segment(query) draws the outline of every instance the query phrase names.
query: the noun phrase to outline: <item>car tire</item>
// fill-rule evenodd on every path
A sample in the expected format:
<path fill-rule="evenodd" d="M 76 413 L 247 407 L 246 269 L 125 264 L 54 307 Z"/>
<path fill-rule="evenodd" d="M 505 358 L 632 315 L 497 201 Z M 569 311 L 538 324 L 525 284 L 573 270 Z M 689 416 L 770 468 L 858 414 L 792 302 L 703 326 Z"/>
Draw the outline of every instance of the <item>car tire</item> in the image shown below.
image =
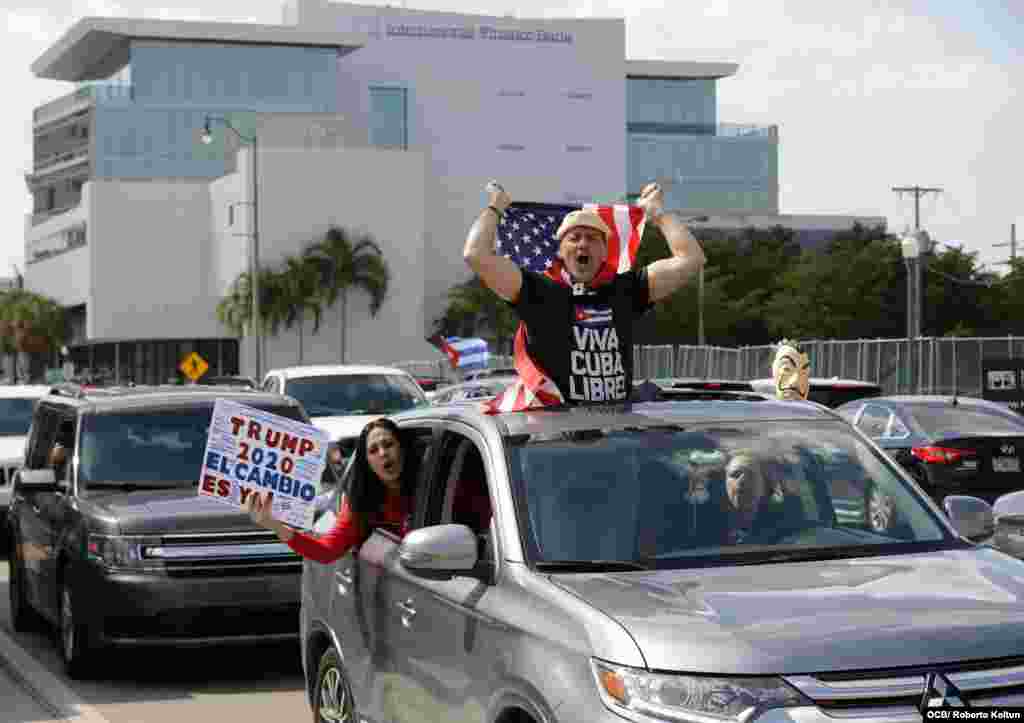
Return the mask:
<path fill-rule="evenodd" d="M 313 707 L 313 723 L 357 723 L 356 711 L 349 681 L 340 657 L 332 646 L 321 657 L 318 669 Z"/>
<path fill-rule="evenodd" d="M 84 679 L 90 677 L 90 671 L 95 670 L 91 666 L 96 656 L 96 652 L 87 628 L 77 620 L 77 610 L 81 609 L 80 603 L 81 597 L 70 582 L 66 567 L 61 577 L 57 637 L 58 646 L 66 674 L 73 679 Z"/>
<path fill-rule="evenodd" d="M 9 542 L 10 548 L 10 565 L 8 585 L 11 624 L 14 632 L 30 632 L 39 630 L 42 626 L 42 619 L 31 606 L 27 598 L 25 586 L 25 573 L 16 542 L 12 535 Z"/>

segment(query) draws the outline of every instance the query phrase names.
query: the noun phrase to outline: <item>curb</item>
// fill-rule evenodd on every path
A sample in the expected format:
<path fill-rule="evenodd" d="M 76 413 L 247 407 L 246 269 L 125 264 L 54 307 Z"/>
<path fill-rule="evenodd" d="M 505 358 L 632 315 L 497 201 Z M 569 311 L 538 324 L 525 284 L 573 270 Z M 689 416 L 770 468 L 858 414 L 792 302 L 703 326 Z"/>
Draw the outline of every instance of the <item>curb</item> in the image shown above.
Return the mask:
<path fill-rule="evenodd" d="M 57 719 L 77 723 L 109 723 L 111 722 L 92 706 L 82 703 L 80 697 L 60 679 L 45 668 L 22 648 L 4 629 L 0 628 L 0 667 L 35 700 Z"/>

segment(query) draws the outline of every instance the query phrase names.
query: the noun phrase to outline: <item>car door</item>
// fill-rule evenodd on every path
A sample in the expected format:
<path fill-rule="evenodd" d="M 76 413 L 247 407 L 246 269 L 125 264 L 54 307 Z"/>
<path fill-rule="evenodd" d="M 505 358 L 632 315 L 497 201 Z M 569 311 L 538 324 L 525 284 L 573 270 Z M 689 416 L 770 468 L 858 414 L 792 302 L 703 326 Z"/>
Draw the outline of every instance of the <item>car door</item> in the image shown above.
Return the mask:
<path fill-rule="evenodd" d="M 427 721 L 481 721 L 486 703 L 481 677 L 491 668 L 480 652 L 479 637 L 481 627 L 490 624 L 479 608 L 494 588 L 489 581 L 473 576 L 458 576 L 448 581 L 423 579 L 408 572 L 394 555 L 388 562 L 384 601 L 387 610 L 394 679 L 384 698 L 385 720 L 395 723 L 409 723 Z M 483 438 L 462 425 L 454 425 L 440 439 L 437 460 L 422 489 L 420 514 L 424 526 L 452 522 L 454 489 L 468 465 L 469 457 L 476 453 L 482 470 L 486 470 L 486 449 Z M 491 561 L 489 568 L 493 573 L 495 559 L 493 545 L 482 545 Z M 474 531 L 490 539 L 489 527 Z"/>
<path fill-rule="evenodd" d="M 400 538 L 390 530 L 376 529 L 355 554 L 338 561 L 337 589 L 347 586 L 353 607 L 348 642 L 342 641 L 343 653 L 355 700 L 361 715 L 375 722 L 397 720 L 390 708 L 396 681 L 396 669 L 400 667 L 396 657 L 396 643 L 390 624 L 391 614 L 388 570 L 397 560 Z M 406 462 L 414 465 L 413 473 L 419 477 L 418 489 L 423 489 L 423 481 L 432 466 L 435 452 L 435 425 L 430 422 L 419 422 L 403 427 L 411 437 L 411 445 Z"/>
<path fill-rule="evenodd" d="M 57 606 L 60 552 L 63 539 L 71 530 L 77 509 L 75 479 L 76 467 L 75 454 L 77 438 L 76 415 L 70 410 L 62 410 L 57 419 L 57 433 L 54 446 L 59 444 L 65 449 L 66 461 L 54 467 L 57 483 L 63 483 L 62 487 L 51 493 L 44 493 L 37 496 L 37 511 L 46 552 L 40 570 L 40 592 L 43 600 Z"/>
<path fill-rule="evenodd" d="M 17 502 L 15 514 L 12 521 L 18 547 L 16 562 L 21 565 L 27 597 L 33 606 L 48 615 L 55 614 L 55 596 L 45 594 L 44 582 L 47 559 L 51 556 L 48 547 L 51 543 L 42 512 L 54 494 L 47 492 L 28 492 L 23 489 L 16 489 Z M 27 448 L 25 468 L 34 470 L 47 468 L 50 451 L 56 439 L 60 416 L 57 409 L 49 405 L 41 404 L 34 417 Z"/>

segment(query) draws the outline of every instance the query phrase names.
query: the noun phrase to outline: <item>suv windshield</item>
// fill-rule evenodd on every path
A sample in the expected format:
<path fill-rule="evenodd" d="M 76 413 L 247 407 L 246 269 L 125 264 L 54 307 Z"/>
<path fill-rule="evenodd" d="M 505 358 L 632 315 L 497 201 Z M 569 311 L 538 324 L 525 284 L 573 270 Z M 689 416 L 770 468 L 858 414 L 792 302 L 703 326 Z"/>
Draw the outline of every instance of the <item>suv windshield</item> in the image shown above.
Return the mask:
<path fill-rule="evenodd" d="M 378 414 L 387 415 L 429 404 L 421 388 L 411 378 L 400 375 L 370 374 L 347 374 L 289 379 L 283 392 L 299 401 L 311 417 Z"/>
<path fill-rule="evenodd" d="M 27 435 L 32 420 L 34 405 L 37 400 L 33 398 L 2 398 L 0 402 L 0 436 L 18 436 Z"/>
<path fill-rule="evenodd" d="M 209 405 L 197 408 L 87 415 L 82 421 L 79 451 L 79 481 L 87 489 L 90 483 L 107 485 L 120 483 L 147 486 L 176 486 L 195 487 L 202 464 L 213 407 Z M 287 418 L 301 420 L 301 415 L 296 407 L 268 407 L 253 405 Z"/>
<path fill-rule="evenodd" d="M 932 511 L 901 477 L 842 422 L 801 423 L 773 422 L 769 425 L 735 423 L 687 428 L 659 427 L 574 432 L 509 444 L 512 475 L 529 555 L 535 562 L 592 561 L 632 563 L 671 568 L 778 559 L 829 558 L 921 550 L 958 544 Z"/>

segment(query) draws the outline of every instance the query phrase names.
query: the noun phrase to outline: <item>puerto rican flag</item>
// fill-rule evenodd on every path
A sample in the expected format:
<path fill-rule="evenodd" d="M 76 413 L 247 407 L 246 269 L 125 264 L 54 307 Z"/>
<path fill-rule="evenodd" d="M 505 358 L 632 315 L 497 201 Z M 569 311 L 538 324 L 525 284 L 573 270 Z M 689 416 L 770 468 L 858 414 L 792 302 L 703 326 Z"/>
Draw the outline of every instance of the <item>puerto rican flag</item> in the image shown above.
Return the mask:
<path fill-rule="evenodd" d="M 556 261 L 558 245 L 555 235 L 565 215 L 581 208 L 596 211 L 611 231 L 605 267 L 599 275 L 607 278 L 632 268 L 641 242 L 645 221 L 644 210 L 638 206 L 585 204 L 569 205 L 514 203 L 508 207 L 497 229 L 497 252 L 512 260 L 522 268 L 542 273 L 567 285 L 569 280 Z M 494 399 L 484 404 L 484 410 L 491 414 L 564 405 L 564 398 L 555 384 L 536 364 L 526 351 L 526 329 L 520 322 L 513 344 L 514 364 L 520 379 Z M 586 324 L 607 324 L 611 319 L 611 311 L 581 307 L 576 320 Z M 579 318 L 582 313 L 587 319 Z"/>

